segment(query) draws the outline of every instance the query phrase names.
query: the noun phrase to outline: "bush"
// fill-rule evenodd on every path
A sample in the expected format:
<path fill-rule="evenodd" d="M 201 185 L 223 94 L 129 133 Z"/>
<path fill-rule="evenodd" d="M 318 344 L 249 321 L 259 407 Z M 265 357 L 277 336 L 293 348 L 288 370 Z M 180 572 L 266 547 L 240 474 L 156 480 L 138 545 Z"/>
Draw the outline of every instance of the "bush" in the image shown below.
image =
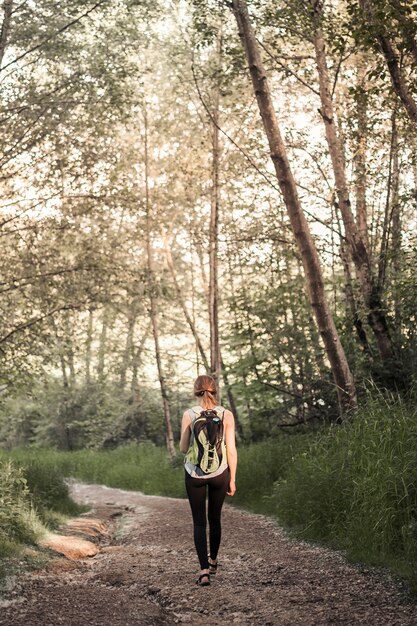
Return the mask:
<path fill-rule="evenodd" d="M 11 461 L 0 461 L 0 554 L 12 552 L 16 544 L 21 542 L 32 543 L 36 540 L 35 523 L 35 515 L 32 510 L 27 483 L 21 468 L 16 468 Z"/>

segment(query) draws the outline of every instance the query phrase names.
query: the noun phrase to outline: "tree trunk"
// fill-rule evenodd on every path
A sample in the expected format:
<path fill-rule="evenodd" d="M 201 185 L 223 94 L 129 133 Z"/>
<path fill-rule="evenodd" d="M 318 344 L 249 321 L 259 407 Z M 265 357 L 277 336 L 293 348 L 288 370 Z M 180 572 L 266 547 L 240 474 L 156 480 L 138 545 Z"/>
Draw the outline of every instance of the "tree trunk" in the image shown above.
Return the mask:
<path fill-rule="evenodd" d="M 87 335 L 86 339 L 85 356 L 85 379 L 86 385 L 91 385 L 91 361 L 92 351 L 93 329 L 93 312 L 90 308 L 88 315 Z"/>
<path fill-rule="evenodd" d="M 98 381 L 102 384 L 104 381 L 105 360 L 107 343 L 107 335 L 109 320 L 109 315 L 108 308 L 105 306 L 102 313 L 102 324 L 99 342 L 98 356 L 97 375 Z"/>
<path fill-rule="evenodd" d="M 230 409 L 233 414 L 235 419 L 235 423 L 236 431 L 240 434 L 242 434 L 242 429 L 238 411 L 234 396 L 232 389 L 225 366 L 222 356 L 220 354 L 221 364 L 221 368 L 222 376 Z"/>
<path fill-rule="evenodd" d="M 172 277 L 178 301 L 195 340 L 196 344 L 204 366 L 208 373 L 210 370 L 210 366 L 204 349 L 193 320 L 187 308 L 181 288 L 178 281 L 172 257 L 172 253 L 167 240 L 165 237 L 164 244 L 167 263 Z"/>
<path fill-rule="evenodd" d="M 301 255 L 307 282 L 310 300 L 325 347 L 337 390 L 341 410 L 356 408 L 357 404 L 355 384 L 327 301 L 318 254 L 299 200 L 295 181 L 289 163 L 285 146 L 282 139 L 258 45 L 250 20 L 245 0 L 233 0 L 232 5 L 244 47 L 261 116 L 269 144 L 278 182 L 282 193 L 296 241 Z"/>
<path fill-rule="evenodd" d="M 195 248 L 200 265 L 201 275 L 202 284 L 204 292 L 208 299 L 209 289 L 205 265 L 204 253 L 202 247 L 201 242 L 198 236 L 194 234 L 193 239 L 193 244 Z"/>
<path fill-rule="evenodd" d="M 71 388 L 75 388 L 76 383 L 75 362 L 74 356 L 73 335 L 71 331 L 69 313 L 64 313 L 63 323 L 65 331 L 65 341 L 63 345 L 64 348 L 69 371 L 69 383 Z"/>
<path fill-rule="evenodd" d="M 214 108 L 212 114 L 212 179 L 209 246 L 209 309 L 210 331 L 210 367 L 212 375 L 217 382 L 219 390 L 219 403 L 220 399 L 221 358 L 220 353 L 219 330 L 218 303 L 219 298 L 218 287 L 218 232 L 220 197 L 220 183 L 219 179 L 220 167 L 219 119 L 220 88 L 218 82 L 215 86 L 214 99 Z M 220 29 L 217 39 L 217 61 L 220 65 L 222 50 L 222 34 Z"/>
<path fill-rule="evenodd" d="M 10 29 L 11 22 L 11 18 L 13 7 L 13 0 L 4 0 L 3 5 L 4 16 L 0 33 L 0 68 L 1 68 L 5 52 L 7 46 Z"/>
<path fill-rule="evenodd" d="M 405 9 L 400 0 L 389 0 L 389 3 L 394 10 L 396 19 L 401 28 L 401 33 L 404 43 L 406 44 L 412 55 L 415 63 L 417 64 L 417 43 L 414 36 L 415 27 L 415 23 L 410 14 L 407 6 Z"/>
<path fill-rule="evenodd" d="M 401 334 L 402 317 L 401 310 L 401 300 L 399 296 L 398 289 L 401 267 L 400 257 L 402 237 L 401 210 L 399 195 L 399 184 L 400 172 L 399 161 L 398 138 L 396 133 L 395 138 L 395 143 L 393 147 L 393 163 L 391 213 L 392 224 L 391 233 L 392 276 L 392 280 L 394 296 L 394 315 L 395 329 L 398 336 L 402 335 Z"/>
<path fill-rule="evenodd" d="M 380 249 L 378 263 L 378 282 L 379 290 L 383 289 L 385 285 L 388 249 L 389 245 L 392 216 L 393 201 L 398 203 L 399 174 L 398 167 L 398 136 L 396 119 L 397 115 L 396 110 L 394 110 L 391 117 L 391 137 L 389 157 L 389 170 L 387 184 L 387 190 L 384 215 L 382 229 Z"/>
<path fill-rule="evenodd" d="M 369 344 L 366 331 L 359 313 L 358 304 L 356 300 L 351 272 L 351 262 L 350 249 L 348 249 L 344 241 L 342 241 L 340 247 L 340 253 L 345 279 L 345 289 L 347 308 L 352 320 L 353 325 L 356 331 L 357 336 L 364 352 L 370 360 L 373 360 L 372 350 Z"/>
<path fill-rule="evenodd" d="M 384 56 L 390 75 L 392 84 L 395 92 L 401 101 L 409 118 L 413 123 L 417 123 L 417 105 L 409 89 L 403 72 L 398 61 L 398 55 L 390 39 L 384 34 L 385 30 L 385 24 L 380 22 L 380 18 L 375 15 L 374 8 L 370 0 L 360 0 L 360 5 L 364 13 L 367 20 L 376 32 L 375 38 L 378 42 Z"/>
<path fill-rule="evenodd" d="M 136 321 L 136 303 L 134 299 L 131 303 L 128 313 L 127 326 L 127 331 L 124 349 L 123 351 L 120 368 L 120 374 L 119 385 L 122 390 L 124 390 L 126 386 L 126 382 L 127 372 L 132 355 L 133 340 Z"/>
<path fill-rule="evenodd" d="M 357 59 L 357 88 L 358 92 L 357 99 L 357 133 L 356 152 L 354 160 L 356 176 L 355 186 L 356 194 L 356 224 L 361 237 L 365 244 L 368 251 L 369 249 L 368 234 L 366 192 L 367 185 L 366 162 L 367 140 L 367 111 L 368 107 L 366 89 L 366 58 L 361 54 Z"/>
<path fill-rule="evenodd" d="M 352 213 L 342 147 L 336 128 L 326 56 L 324 39 L 320 28 L 316 28 L 314 35 L 314 42 L 319 80 L 319 86 L 322 108 L 321 113 L 325 127 L 326 138 L 329 149 L 336 185 L 338 201 L 338 207 L 342 216 L 347 241 L 349 245 L 353 262 L 357 272 L 362 296 L 367 312 L 368 322 L 375 336 L 380 356 L 383 361 L 389 361 L 394 356 L 394 352 L 381 300 L 381 294 L 373 278 L 370 260 L 365 242 L 356 224 Z"/>
<path fill-rule="evenodd" d="M 237 314 L 237 306 L 235 290 L 235 286 L 234 273 L 232 265 L 231 253 L 228 245 L 227 257 L 228 261 L 229 277 L 228 283 L 230 286 L 230 293 L 234 319 L 235 330 L 238 331 L 239 327 L 239 322 Z M 252 410 L 249 397 L 246 393 L 246 389 L 248 386 L 247 381 L 247 377 L 245 372 L 243 372 L 242 377 L 245 389 L 245 401 L 249 425 L 252 419 Z M 242 360 L 242 351 L 239 344 L 239 347 L 237 348 L 239 359 Z"/>
<path fill-rule="evenodd" d="M 149 322 L 143 334 L 137 349 L 132 345 L 132 353 L 131 357 L 132 369 L 131 391 L 134 402 L 137 402 L 139 398 L 139 390 L 138 373 L 140 362 L 141 357 L 152 326 L 152 322 Z"/>
<path fill-rule="evenodd" d="M 176 455 L 167 390 L 162 364 L 160 348 L 160 339 L 157 300 L 157 288 L 154 271 L 153 262 L 153 255 L 151 241 L 152 224 L 149 185 L 149 162 L 148 139 L 148 126 L 146 104 L 144 106 L 144 128 L 145 132 L 144 143 L 145 173 L 145 199 L 146 221 L 146 240 L 147 262 L 147 273 L 150 304 L 150 313 L 155 350 L 155 354 L 163 408 L 165 422 L 167 451 L 171 459 L 175 459 Z"/>

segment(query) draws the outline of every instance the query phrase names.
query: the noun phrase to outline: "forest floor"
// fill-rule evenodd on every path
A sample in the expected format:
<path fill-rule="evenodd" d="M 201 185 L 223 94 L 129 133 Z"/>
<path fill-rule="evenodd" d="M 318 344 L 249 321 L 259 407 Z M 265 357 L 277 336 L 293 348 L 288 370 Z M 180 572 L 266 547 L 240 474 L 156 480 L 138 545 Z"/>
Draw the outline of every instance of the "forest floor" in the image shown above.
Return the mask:
<path fill-rule="evenodd" d="M 270 519 L 225 506 L 223 517 L 223 538 L 218 571 L 210 587 L 201 588 L 196 585 L 198 566 L 192 542 L 192 525 L 188 502 L 184 500 L 149 496 L 102 486 L 73 483 L 71 487 L 72 496 L 77 502 L 90 504 L 93 509 L 82 517 L 91 517 L 103 521 L 109 532 L 101 535 L 99 550 L 95 556 L 78 560 L 52 557 L 45 567 L 17 577 L 0 599 L 0 624 L 7 626 L 140 626 L 184 624 L 211 626 L 235 624 L 246 625 L 308 626 L 326 624 L 417 625 L 417 604 L 399 584 L 382 571 L 348 564 L 339 553 L 306 543 L 293 541 Z"/>

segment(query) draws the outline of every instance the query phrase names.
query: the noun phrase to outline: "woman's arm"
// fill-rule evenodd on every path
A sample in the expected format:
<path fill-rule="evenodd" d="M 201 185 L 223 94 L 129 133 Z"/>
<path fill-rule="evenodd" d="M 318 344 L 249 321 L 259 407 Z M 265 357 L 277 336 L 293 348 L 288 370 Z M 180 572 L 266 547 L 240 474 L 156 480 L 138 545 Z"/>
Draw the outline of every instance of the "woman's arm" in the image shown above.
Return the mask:
<path fill-rule="evenodd" d="M 225 438 L 227 458 L 230 472 L 229 488 L 227 492 L 227 495 L 233 496 L 236 491 L 236 479 L 237 457 L 235 434 L 235 422 L 233 414 L 229 411 L 225 411 L 224 421 L 225 419 Z"/>
<path fill-rule="evenodd" d="M 182 422 L 181 432 L 180 445 L 180 453 L 186 454 L 188 450 L 190 441 L 191 431 L 191 419 L 188 411 L 185 411 L 183 415 Z"/>

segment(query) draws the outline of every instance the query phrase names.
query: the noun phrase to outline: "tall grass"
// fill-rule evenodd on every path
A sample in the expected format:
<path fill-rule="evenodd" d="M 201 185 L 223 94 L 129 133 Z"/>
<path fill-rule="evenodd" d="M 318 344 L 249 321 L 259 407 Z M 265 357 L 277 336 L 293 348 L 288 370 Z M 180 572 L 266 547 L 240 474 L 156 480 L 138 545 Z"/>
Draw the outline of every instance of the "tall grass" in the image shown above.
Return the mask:
<path fill-rule="evenodd" d="M 253 444 L 249 446 L 239 447 L 238 454 L 237 489 L 234 499 L 228 499 L 229 503 L 245 508 L 254 512 L 278 516 L 277 500 L 274 495 L 274 487 L 276 482 L 286 475 L 288 468 L 296 457 L 309 447 L 315 436 L 311 434 L 295 434 L 293 435 L 283 435 L 270 440 Z"/>
<path fill-rule="evenodd" d="M 408 578 L 417 590 L 417 408 L 413 400 L 406 401 L 398 397 L 372 397 L 348 424 L 331 427 L 303 453 L 298 455 L 275 486 L 273 495 L 280 521 L 296 531 L 297 535 L 309 539 L 323 541 L 344 549 L 352 559 L 390 566 Z"/>

